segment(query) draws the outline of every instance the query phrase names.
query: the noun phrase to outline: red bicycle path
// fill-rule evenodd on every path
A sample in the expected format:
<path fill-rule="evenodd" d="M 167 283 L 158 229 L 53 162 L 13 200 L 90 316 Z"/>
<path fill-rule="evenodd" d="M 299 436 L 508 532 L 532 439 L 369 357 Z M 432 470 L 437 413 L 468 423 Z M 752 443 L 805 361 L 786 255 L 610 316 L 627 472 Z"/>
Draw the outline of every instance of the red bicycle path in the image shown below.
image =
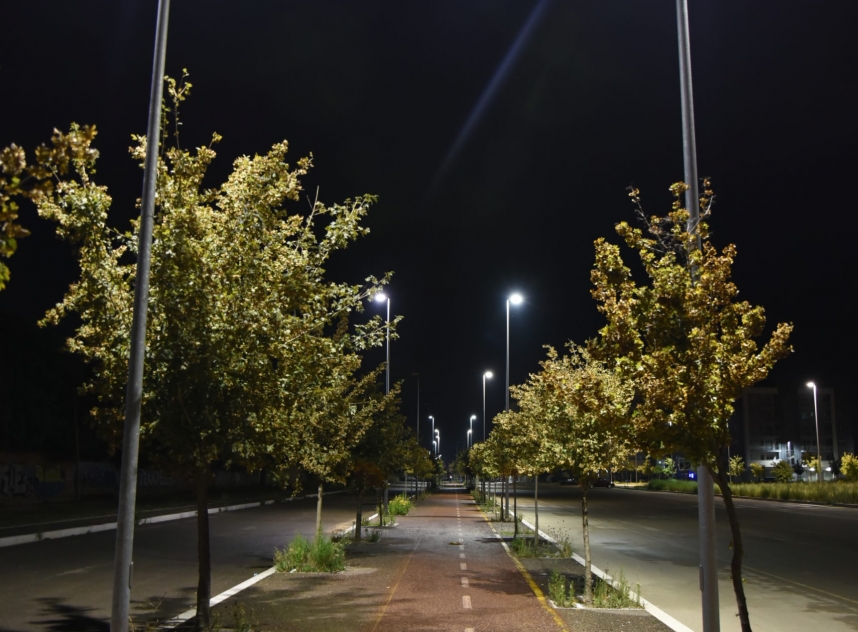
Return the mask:
<path fill-rule="evenodd" d="M 407 517 L 402 519 L 399 529 L 413 542 L 412 548 L 394 579 L 389 595 L 373 625 L 368 628 L 373 632 L 433 631 L 484 632 L 555 632 L 568 629 L 529 582 L 502 545 L 502 541 L 465 490 L 446 490 L 442 488 L 417 505 Z"/>

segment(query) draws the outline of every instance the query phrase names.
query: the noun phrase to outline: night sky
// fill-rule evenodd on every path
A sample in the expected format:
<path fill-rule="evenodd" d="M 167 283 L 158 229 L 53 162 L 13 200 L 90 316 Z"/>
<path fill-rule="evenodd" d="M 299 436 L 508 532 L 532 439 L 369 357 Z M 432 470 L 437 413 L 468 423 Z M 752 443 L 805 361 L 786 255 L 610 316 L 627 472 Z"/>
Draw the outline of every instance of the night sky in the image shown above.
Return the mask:
<path fill-rule="evenodd" d="M 487 389 L 489 418 L 504 407 L 505 299 L 516 290 L 526 301 L 513 309 L 511 327 L 512 383 L 522 382 L 544 356 L 542 345 L 594 337 L 602 321 L 588 292 L 594 240 L 603 235 L 617 242 L 613 224 L 634 218 L 625 188 L 639 186 L 648 213 L 665 213 L 671 201 L 667 186 L 683 178 L 675 4 L 673 0 L 409 1 L 228 1 L 173 0 L 166 71 L 176 77 L 187 67 L 195 88 L 184 108 L 184 143 L 206 143 L 213 130 L 224 136 L 210 182 L 220 182 L 238 155 L 265 152 L 275 141 L 290 140 L 292 162 L 312 151 L 316 167 L 303 184 L 328 204 L 368 192 L 381 196 L 367 219 L 372 233 L 332 261 L 331 278 L 354 282 L 392 270 L 392 312 L 405 317 L 391 351 L 392 381 L 404 379 L 404 409 L 412 424 L 417 410 L 415 372 L 421 373 L 421 430 L 436 416 L 446 458 L 457 440 L 464 446 L 468 417 L 482 412 L 482 372 L 495 371 Z M 771 382 L 812 379 L 837 389 L 839 413 L 850 417 L 856 380 L 855 277 L 856 82 L 858 3 L 853 0 L 690 0 L 691 29 L 699 172 L 712 178 L 717 197 L 712 225 L 715 245 L 738 244 L 735 277 L 743 298 L 766 307 L 770 322 L 793 321 L 795 353 L 775 370 Z M 116 223 L 124 226 L 142 187 L 142 173 L 127 155 L 130 133 L 145 133 L 157 1 L 4 2 L 0 8 L 1 147 L 13 142 L 30 149 L 73 121 L 98 125 L 101 159 L 98 179 L 113 195 Z M 27 331 L 75 277 L 74 259 L 29 206 L 21 218 L 33 232 L 10 261 L 13 281 L 0 295 L 0 314 Z M 369 354 L 370 364 L 384 361 L 382 348 Z"/>

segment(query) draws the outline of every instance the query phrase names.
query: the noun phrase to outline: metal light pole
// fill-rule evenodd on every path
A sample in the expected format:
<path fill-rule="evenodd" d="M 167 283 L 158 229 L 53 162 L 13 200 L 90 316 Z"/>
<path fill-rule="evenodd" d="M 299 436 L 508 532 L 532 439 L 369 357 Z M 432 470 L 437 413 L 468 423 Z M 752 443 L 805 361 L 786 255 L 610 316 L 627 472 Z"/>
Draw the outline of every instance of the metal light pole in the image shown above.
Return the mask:
<path fill-rule="evenodd" d="M 136 505 L 137 471 L 148 296 L 155 200 L 165 62 L 170 0 L 159 0 L 148 116 L 147 141 L 138 246 L 138 254 L 130 345 L 123 439 L 122 464 L 120 479 L 111 617 L 111 632 L 126 632 L 128 628 L 133 561 L 134 517 Z"/>
<path fill-rule="evenodd" d="M 821 455 L 820 439 L 818 417 L 817 394 L 817 388 L 814 382 L 810 382 L 806 384 L 813 389 L 814 416 L 816 429 L 817 455 L 818 467 L 817 466 L 818 480 L 819 484 L 823 482 Z"/>
<path fill-rule="evenodd" d="M 466 449 L 470 449 L 470 448 L 472 444 L 472 429 L 469 429 L 467 433 L 466 440 Z"/>
<path fill-rule="evenodd" d="M 694 116 L 687 0 L 677 0 L 677 16 L 683 143 L 684 179 L 688 187 L 685 196 L 685 204 L 689 214 L 687 229 L 691 232 L 697 230 L 700 219 L 696 154 L 696 142 Z M 707 468 L 702 463 L 698 468 L 698 527 L 700 547 L 700 586 L 702 601 L 703 632 L 717 632 L 720 628 L 720 619 L 717 572 L 717 561 L 715 550 L 714 482 Z M 698 233 L 697 248 L 701 248 L 701 241 Z"/>
<path fill-rule="evenodd" d="M 522 295 L 515 293 L 506 300 L 506 389 L 505 410 L 509 411 L 510 365 L 509 327 L 510 317 L 510 304 L 517 305 L 521 304 L 523 300 Z"/>
<path fill-rule="evenodd" d="M 490 371 L 486 371 L 483 376 L 483 439 L 485 443 L 486 437 L 486 428 L 487 424 L 486 413 L 486 379 L 490 379 L 493 377 L 493 373 Z"/>
<path fill-rule="evenodd" d="M 473 435 L 473 421 L 477 418 L 476 415 L 471 415 L 469 421 L 470 423 L 469 428 L 470 426 L 469 435 Z M 473 441 L 473 437 L 471 437 L 471 441 Z"/>
<path fill-rule="evenodd" d="M 430 414 L 429 419 L 431 420 L 432 424 L 431 436 L 434 444 L 435 431 L 434 428 L 434 416 L 431 416 Z"/>
<path fill-rule="evenodd" d="M 386 370 L 385 395 L 389 394 L 390 380 L 390 298 L 382 292 L 380 292 L 375 295 L 374 299 L 378 302 L 386 302 L 386 307 L 387 311 L 386 318 Z"/>
<path fill-rule="evenodd" d="M 440 452 L 440 433 L 439 429 L 435 429 L 434 433 L 437 440 L 437 450 L 439 454 Z"/>

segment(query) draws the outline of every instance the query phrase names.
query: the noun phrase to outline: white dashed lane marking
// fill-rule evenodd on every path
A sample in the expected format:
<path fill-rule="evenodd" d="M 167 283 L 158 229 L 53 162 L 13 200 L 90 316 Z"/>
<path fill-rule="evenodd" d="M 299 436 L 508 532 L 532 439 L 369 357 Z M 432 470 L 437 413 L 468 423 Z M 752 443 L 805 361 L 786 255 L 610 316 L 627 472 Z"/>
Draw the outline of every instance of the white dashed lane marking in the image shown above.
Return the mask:
<path fill-rule="evenodd" d="M 463 608 L 467 609 L 471 609 L 472 608 L 471 604 L 471 600 L 470 596 L 463 596 L 462 599 L 463 604 Z"/>
<path fill-rule="evenodd" d="M 463 571 L 467 571 L 467 564 L 465 563 L 460 563 L 460 570 Z"/>
<path fill-rule="evenodd" d="M 459 555 L 460 559 L 465 559 L 465 553 L 460 553 Z"/>
<path fill-rule="evenodd" d="M 461 580 L 461 584 L 463 588 L 468 588 L 469 586 L 469 581 L 467 577 L 462 577 Z"/>

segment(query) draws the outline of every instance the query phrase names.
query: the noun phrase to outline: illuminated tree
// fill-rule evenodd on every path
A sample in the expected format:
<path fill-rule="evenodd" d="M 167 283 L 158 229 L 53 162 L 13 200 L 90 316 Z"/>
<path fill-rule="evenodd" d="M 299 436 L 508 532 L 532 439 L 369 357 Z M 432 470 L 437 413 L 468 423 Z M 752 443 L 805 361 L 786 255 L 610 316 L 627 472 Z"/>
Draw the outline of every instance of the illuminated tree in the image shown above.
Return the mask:
<path fill-rule="evenodd" d="M 619 235 L 639 256 L 649 283 L 641 286 L 624 262 L 619 247 L 600 239 L 596 241 L 596 262 L 591 276 L 594 286 L 592 293 L 607 321 L 594 348 L 619 374 L 635 385 L 635 403 L 632 415 L 640 441 L 654 452 L 683 451 L 687 459 L 706 467 L 720 487 L 730 523 L 732 535 L 731 575 L 743 632 L 750 632 L 749 616 L 742 583 L 743 548 L 738 521 L 729 485 L 729 469 L 725 449 L 730 443 L 728 420 L 741 390 L 765 378 L 776 361 L 792 351 L 787 341 L 793 326 L 782 323 L 775 328 L 766 344 L 760 350 L 755 340 L 765 332 L 764 309 L 737 299 L 738 289 L 731 279 L 731 267 L 737 251 L 732 244 L 719 251 L 710 243 L 709 229 L 704 220 L 688 230 L 689 212 L 682 207 L 681 198 L 687 187 L 679 182 L 671 188 L 676 200 L 668 217 L 645 217 L 637 189 L 630 194 L 649 234 L 622 221 L 616 228 Z M 708 218 L 712 197 L 707 184 L 701 203 L 704 219 Z"/>
<path fill-rule="evenodd" d="M 158 187 L 150 281 L 140 448 L 154 459 L 195 481 L 198 511 L 199 582 L 197 593 L 198 625 L 209 622 L 210 574 L 207 498 L 214 465 L 238 463 L 252 469 L 297 467 L 324 477 L 331 475 L 371 424 L 376 406 L 364 403 L 369 381 L 355 377 L 361 363 L 360 351 L 383 342 L 385 324 L 377 317 L 364 326 L 349 326 L 348 318 L 388 280 L 369 277 L 363 287 L 327 281 L 324 268 L 329 257 L 368 231 L 360 224 L 374 198 L 368 195 L 330 207 L 314 201 L 306 214 L 286 207 L 301 194 L 300 178 L 311 168 L 311 159 L 301 159 L 294 168 L 286 164 L 287 143 L 277 143 L 266 155 L 237 158 L 226 181 L 213 189 L 203 183 L 219 137 L 215 133 L 210 144 L 189 151 L 180 145 L 176 112 L 191 85 L 167 80 L 174 107 L 164 120 L 165 146 L 158 163 Z M 95 377 L 85 387 L 98 398 L 94 419 L 114 446 L 120 445 L 132 310 L 138 221 L 126 232 L 117 231 L 107 223 L 111 199 L 106 189 L 92 181 L 97 154 L 90 146 L 95 130 L 73 126 L 69 134 L 55 133 L 54 146 L 67 146 L 68 175 L 45 164 L 56 184 L 51 192 L 36 199 L 39 214 L 57 223 L 57 234 L 76 245 L 82 275 L 45 320 L 53 324 L 74 314 L 78 324 L 67 346 L 90 362 Z M 136 136 L 131 156 L 143 163 L 147 138 Z"/>

